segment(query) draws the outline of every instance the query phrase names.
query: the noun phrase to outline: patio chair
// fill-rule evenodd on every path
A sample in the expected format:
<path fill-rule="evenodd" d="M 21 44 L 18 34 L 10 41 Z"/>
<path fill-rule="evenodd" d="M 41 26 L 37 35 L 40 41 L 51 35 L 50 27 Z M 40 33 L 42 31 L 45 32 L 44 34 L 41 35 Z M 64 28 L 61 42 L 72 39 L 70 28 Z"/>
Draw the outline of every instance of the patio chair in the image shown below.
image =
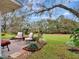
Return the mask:
<path fill-rule="evenodd" d="M 33 40 L 33 33 L 31 32 L 28 36 L 29 37 L 24 39 L 27 41 L 28 40 Z"/>
<path fill-rule="evenodd" d="M 24 37 L 22 32 L 18 32 L 15 38 L 16 39 L 23 39 L 24 41 Z"/>

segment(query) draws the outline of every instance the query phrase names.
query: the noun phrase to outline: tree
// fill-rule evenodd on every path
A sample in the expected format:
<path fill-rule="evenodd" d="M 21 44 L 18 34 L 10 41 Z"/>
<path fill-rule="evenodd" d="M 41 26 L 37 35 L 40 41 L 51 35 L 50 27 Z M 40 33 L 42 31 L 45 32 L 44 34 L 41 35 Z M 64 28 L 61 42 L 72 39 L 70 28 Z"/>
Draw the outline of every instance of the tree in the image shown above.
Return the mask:
<path fill-rule="evenodd" d="M 3 15 L 2 16 L 2 21 L 1 19 L 2 23 L 1 28 L 2 26 L 1 31 L 2 32 L 6 33 L 8 28 L 9 23 L 11 19 L 11 16 L 10 15 L 12 14 L 8 13 Z"/>
<path fill-rule="evenodd" d="M 50 11 L 55 8 L 57 7 L 62 8 L 69 11 L 70 12 L 79 18 L 79 12 L 73 9 L 66 6 L 62 4 L 56 4 L 58 5 L 54 5 L 51 7 L 47 8 L 43 5 L 40 6 L 43 8 L 37 11 L 35 11 L 31 9 L 31 11 L 32 11 L 34 12 L 30 13 L 26 15 L 38 14 L 41 14 L 46 11 Z M 31 7 L 32 7 L 32 6 L 31 5 Z"/>
<path fill-rule="evenodd" d="M 31 23 L 30 27 L 31 29 L 31 31 L 36 32 L 41 32 L 39 31 L 44 32 L 47 30 L 47 21 L 43 19 L 42 20 L 36 21 Z"/>
<path fill-rule="evenodd" d="M 62 15 L 60 16 L 56 19 L 55 20 L 51 19 L 43 20 L 45 19 L 37 21 L 31 23 L 31 30 L 35 32 L 41 31 L 45 33 L 58 33 L 67 34 L 72 32 L 73 29 L 74 31 L 74 29 L 79 27 L 79 22 L 74 21 L 70 19 L 66 18 Z"/>
<path fill-rule="evenodd" d="M 19 17 L 18 17 L 14 15 L 11 19 L 11 22 L 10 22 L 8 31 L 12 33 L 23 32 L 23 28 L 25 27 L 23 27 L 25 22 L 24 19 L 25 18 L 21 16 Z"/>
<path fill-rule="evenodd" d="M 74 29 L 79 27 L 78 22 L 72 20 L 64 17 L 63 15 L 62 15 L 58 17 L 58 22 L 60 25 L 59 29 L 61 33 L 71 33 L 73 31 L 71 30 L 75 30 Z"/>

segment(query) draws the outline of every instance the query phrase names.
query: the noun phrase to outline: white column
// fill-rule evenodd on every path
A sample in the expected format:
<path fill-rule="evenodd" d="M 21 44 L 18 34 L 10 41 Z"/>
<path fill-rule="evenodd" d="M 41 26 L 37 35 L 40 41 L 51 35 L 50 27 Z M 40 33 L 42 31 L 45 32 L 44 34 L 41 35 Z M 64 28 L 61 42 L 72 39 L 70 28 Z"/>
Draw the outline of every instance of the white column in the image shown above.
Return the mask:
<path fill-rule="evenodd" d="M 1 16 L 1 11 L 0 13 L 0 58 L 2 56 L 1 45 L 1 21 L 2 17 Z"/>

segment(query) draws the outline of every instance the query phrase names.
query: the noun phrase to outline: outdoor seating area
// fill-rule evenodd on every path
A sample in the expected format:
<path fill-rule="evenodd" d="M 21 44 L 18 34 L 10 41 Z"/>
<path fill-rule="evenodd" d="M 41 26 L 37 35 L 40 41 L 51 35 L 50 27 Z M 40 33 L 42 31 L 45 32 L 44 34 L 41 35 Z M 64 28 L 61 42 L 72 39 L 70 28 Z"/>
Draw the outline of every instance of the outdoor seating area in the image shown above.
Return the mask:
<path fill-rule="evenodd" d="M 31 53 L 39 50 L 44 47 L 43 46 L 47 43 L 44 40 L 40 40 L 38 42 L 37 41 L 33 41 L 33 33 L 30 33 L 27 38 L 24 38 L 28 40 L 23 40 L 23 35 L 22 32 L 18 32 L 18 35 L 16 37 L 17 37 L 17 39 L 15 38 L 10 40 L 6 40 L 6 39 L 4 40 L 3 39 L 1 40 L 1 46 L 2 46 L 2 48 L 4 48 L 4 49 L 2 49 L 2 53 L 3 53 L 3 55 L 5 58 L 10 58 L 10 59 L 18 59 L 23 57 L 26 57 L 29 56 Z M 34 46 L 37 46 L 34 48 Z M 29 41 L 29 43 L 27 43 Z M 8 50 L 6 50 L 8 48 Z M 8 47 L 6 48 L 6 47 Z"/>

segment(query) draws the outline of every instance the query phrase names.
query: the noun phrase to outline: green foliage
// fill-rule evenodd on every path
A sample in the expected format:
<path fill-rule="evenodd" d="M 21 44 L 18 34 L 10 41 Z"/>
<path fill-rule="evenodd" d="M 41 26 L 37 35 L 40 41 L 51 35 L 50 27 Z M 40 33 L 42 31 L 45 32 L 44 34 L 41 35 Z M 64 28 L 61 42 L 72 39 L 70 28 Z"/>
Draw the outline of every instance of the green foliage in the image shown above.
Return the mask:
<path fill-rule="evenodd" d="M 38 32 L 40 30 L 44 33 L 51 34 L 55 33 L 56 35 L 56 33 L 67 34 L 71 34 L 72 30 L 76 29 L 74 28 L 79 28 L 79 22 L 74 21 L 71 19 L 66 18 L 62 15 L 60 16 L 56 19 L 54 20 L 55 19 L 51 19 L 43 20 L 45 19 L 37 21 L 33 22 L 32 22 L 30 26 L 31 26 L 31 30 L 35 32 Z"/>
<path fill-rule="evenodd" d="M 36 33 L 33 37 L 34 42 L 35 41 L 38 41 L 39 39 L 39 37 Z"/>
<path fill-rule="evenodd" d="M 31 43 L 28 45 L 28 49 L 34 50 L 39 48 L 38 47 L 35 43 Z"/>
<path fill-rule="evenodd" d="M 1 36 L 5 36 L 6 33 L 1 33 Z"/>
<path fill-rule="evenodd" d="M 72 40 L 73 44 L 77 47 L 79 47 L 79 28 L 78 28 L 73 31 L 71 36 L 69 37 L 72 38 Z M 71 42 L 71 41 L 70 40 L 70 42 Z"/>
<path fill-rule="evenodd" d="M 7 34 L 6 32 L 5 36 L 1 36 L 1 39 L 12 39 L 10 38 L 17 36 L 14 34 Z"/>
<path fill-rule="evenodd" d="M 41 38 L 42 38 L 43 33 L 39 32 L 37 33 L 35 33 L 33 37 L 33 40 L 37 41 Z"/>
<path fill-rule="evenodd" d="M 71 36 L 69 37 L 72 38 L 75 40 L 78 40 L 79 38 L 79 28 L 78 28 L 73 31 Z"/>

